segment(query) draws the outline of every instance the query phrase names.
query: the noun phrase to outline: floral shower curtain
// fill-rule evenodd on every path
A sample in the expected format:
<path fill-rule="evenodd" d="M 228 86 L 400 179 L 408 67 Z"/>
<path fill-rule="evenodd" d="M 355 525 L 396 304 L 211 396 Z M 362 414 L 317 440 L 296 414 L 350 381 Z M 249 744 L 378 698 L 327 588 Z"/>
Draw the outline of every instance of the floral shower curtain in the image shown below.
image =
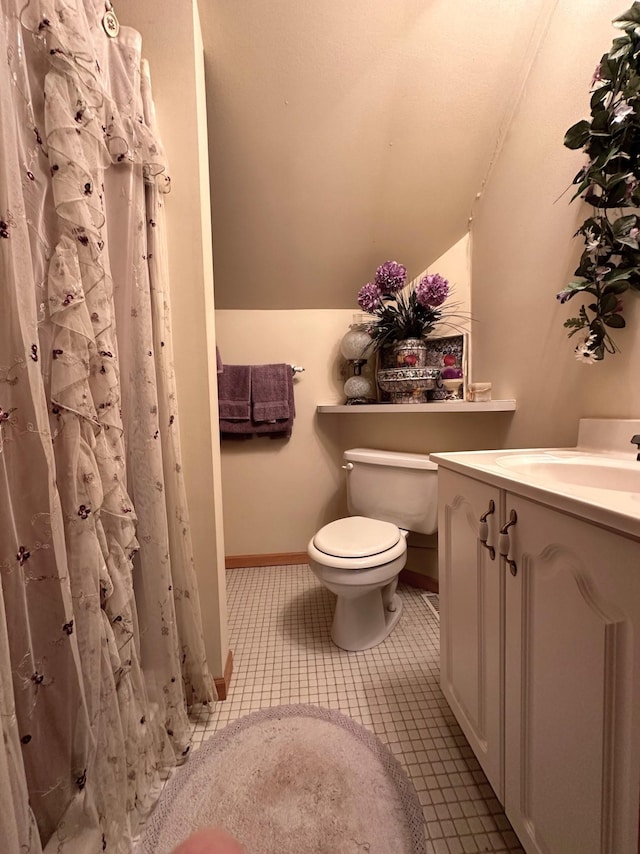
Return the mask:
<path fill-rule="evenodd" d="M 103 26 L 105 3 L 97 0 L 0 0 L 0 417 L 0 797 L 0 837 L 3 854 L 46 851 L 64 854 L 129 851 L 140 819 L 152 803 L 161 776 L 189 753 L 187 706 L 214 700 L 215 690 L 206 665 L 181 466 L 167 289 L 163 198 L 168 185 L 138 33 L 124 27 L 111 39 Z"/>

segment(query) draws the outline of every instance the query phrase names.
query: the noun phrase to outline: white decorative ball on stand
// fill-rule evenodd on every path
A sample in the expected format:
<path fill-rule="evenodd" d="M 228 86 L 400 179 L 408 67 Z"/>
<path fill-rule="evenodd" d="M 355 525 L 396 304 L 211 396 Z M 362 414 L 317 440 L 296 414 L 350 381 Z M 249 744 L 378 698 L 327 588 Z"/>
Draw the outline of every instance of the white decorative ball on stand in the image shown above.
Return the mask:
<path fill-rule="evenodd" d="M 375 402 L 376 398 L 376 391 L 373 379 L 369 376 L 362 373 L 362 369 L 372 352 L 372 338 L 368 331 L 368 325 L 360 315 L 355 315 L 348 331 L 341 340 L 340 351 L 345 360 L 353 366 L 354 374 L 345 381 L 344 392 L 347 399 L 347 404 L 363 404 Z"/>

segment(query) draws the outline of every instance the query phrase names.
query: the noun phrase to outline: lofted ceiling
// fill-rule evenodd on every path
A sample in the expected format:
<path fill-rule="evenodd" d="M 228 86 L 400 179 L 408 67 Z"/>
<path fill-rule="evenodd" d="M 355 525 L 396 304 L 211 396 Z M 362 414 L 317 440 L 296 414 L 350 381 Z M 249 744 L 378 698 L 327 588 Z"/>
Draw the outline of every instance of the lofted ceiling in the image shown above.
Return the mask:
<path fill-rule="evenodd" d="M 411 278 L 429 266 L 467 231 L 469 217 L 526 75 L 534 37 L 552 4 L 547 0 L 327 0 L 306 3 L 299 0 L 207 0 L 200 5 L 205 53 L 210 154 L 216 308 L 230 309 L 356 308 L 355 295 L 381 262 L 391 258 L 406 264 Z"/>

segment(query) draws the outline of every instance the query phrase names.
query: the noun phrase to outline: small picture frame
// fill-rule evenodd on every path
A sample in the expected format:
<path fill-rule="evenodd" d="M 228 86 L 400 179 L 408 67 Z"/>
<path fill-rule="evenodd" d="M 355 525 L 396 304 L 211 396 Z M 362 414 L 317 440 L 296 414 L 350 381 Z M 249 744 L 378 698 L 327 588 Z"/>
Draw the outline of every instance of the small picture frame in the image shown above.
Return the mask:
<path fill-rule="evenodd" d="M 426 343 L 428 348 L 428 366 L 440 368 L 441 375 L 434 389 L 427 392 L 428 401 L 467 400 L 468 362 L 468 333 L 462 334 L 428 338 Z M 459 385 L 454 382 L 459 379 Z"/>

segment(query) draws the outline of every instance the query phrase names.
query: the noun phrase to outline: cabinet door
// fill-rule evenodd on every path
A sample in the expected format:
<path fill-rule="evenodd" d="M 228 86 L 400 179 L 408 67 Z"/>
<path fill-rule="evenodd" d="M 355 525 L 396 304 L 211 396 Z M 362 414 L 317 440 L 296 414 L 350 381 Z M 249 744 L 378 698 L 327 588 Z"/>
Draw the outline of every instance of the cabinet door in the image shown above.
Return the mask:
<path fill-rule="evenodd" d="M 502 677 L 502 649 L 501 604 L 504 578 L 497 554 L 494 559 L 478 538 L 480 517 L 487 512 L 488 543 L 495 551 L 500 510 L 500 491 L 478 481 L 439 468 L 439 577 L 441 628 L 441 685 L 445 696 L 498 798 L 503 800 Z"/>
<path fill-rule="evenodd" d="M 527 852 L 549 854 L 637 854 L 640 757 L 640 544 L 521 498 L 506 495 L 506 513 L 517 511 L 517 522 L 510 531 L 510 556 L 516 561 L 516 576 L 506 570 L 505 699 L 505 811 Z"/>

